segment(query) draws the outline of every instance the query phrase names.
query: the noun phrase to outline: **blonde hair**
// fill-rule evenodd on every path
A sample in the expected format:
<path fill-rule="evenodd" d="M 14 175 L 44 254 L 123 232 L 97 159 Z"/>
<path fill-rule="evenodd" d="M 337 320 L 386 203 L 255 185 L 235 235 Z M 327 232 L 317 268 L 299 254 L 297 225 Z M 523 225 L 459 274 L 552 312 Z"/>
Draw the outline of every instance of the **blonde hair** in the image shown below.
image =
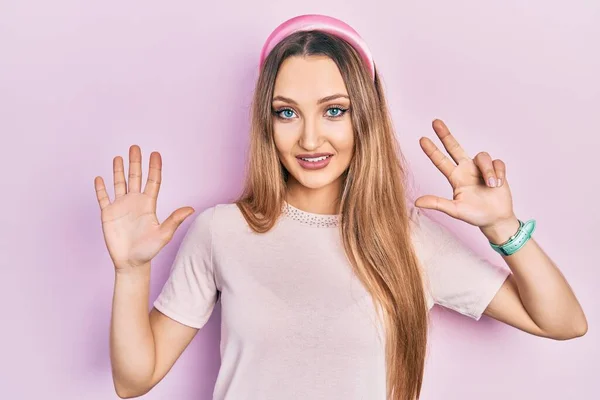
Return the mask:
<path fill-rule="evenodd" d="M 251 135 L 247 175 L 243 192 L 236 203 L 250 227 L 257 233 L 268 232 L 279 218 L 285 199 L 288 172 L 279 161 L 273 136 L 272 113 L 271 105 L 277 73 L 282 61 L 291 56 L 326 55 L 337 64 L 346 85 L 352 106 L 351 115 L 355 138 L 354 156 L 346 172 L 343 187 L 339 196 L 340 229 L 344 248 L 355 274 L 370 293 L 377 308 L 382 311 L 386 330 L 387 397 L 391 400 L 413 400 L 419 398 L 422 384 L 427 344 L 427 307 L 421 271 L 410 238 L 410 216 L 406 201 L 407 168 L 395 136 L 379 76 L 376 71 L 374 82 L 356 51 L 345 41 L 323 32 L 311 31 L 292 34 L 276 46 L 268 56 L 258 78 L 252 104 Z"/>

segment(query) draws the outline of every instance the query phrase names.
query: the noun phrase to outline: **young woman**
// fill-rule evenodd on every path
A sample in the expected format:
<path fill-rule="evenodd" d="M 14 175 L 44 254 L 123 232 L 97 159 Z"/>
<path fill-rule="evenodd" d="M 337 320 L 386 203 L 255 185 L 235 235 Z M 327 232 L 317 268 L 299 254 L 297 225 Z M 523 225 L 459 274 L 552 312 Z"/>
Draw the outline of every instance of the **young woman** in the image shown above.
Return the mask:
<path fill-rule="evenodd" d="M 433 121 L 433 128 L 451 158 L 443 154 L 429 138 L 420 139 L 422 149 L 453 187 L 453 200 L 427 195 L 411 201 L 406 188 L 408 173 L 395 138 L 379 76 L 366 45 L 351 27 L 331 17 L 310 15 L 293 18 L 277 28 L 265 43 L 253 104 L 249 165 L 244 192 L 236 202 L 209 207 L 195 217 L 178 251 L 169 277 L 148 316 L 150 261 L 169 242 L 178 226 L 195 211 L 190 207 L 179 208 L 160 225 L 154 213 L 161 180 L 161 157 L 156 151 L 150 155 L 148 179 L 142 192 L 141 148 L 134 145 L 129 150 L 129 175 L 126 183 L 122 157 L 113 158 L 115 199 L 110 202 L 102 178 L 95 179 L 105 241 L 116 271 L 110 339 L 114 385 L 119 397 L 134 397 L 146 393 L 164 377 L 200 328 L 206 323 L 218 299 L 222 305 L 221 364 L 213 399 L 345 399 L 418 399 L 426 355 L 428 310 L 436 303 L 478 320 L 484 314 L 534 335 L 562 340 L 584 335 L 588 327 L 584 313 L 564 277 L 531 236 L 536 221 L 522 222 L 514 215 L 505 164 L 483 151 L 471 159 L 440 120 Z M 468 250 L 462 243 L 418 209 L 435 209 L 479 228 L 494 249 L 502 254 L 508 268 L 490 264 Z"/>

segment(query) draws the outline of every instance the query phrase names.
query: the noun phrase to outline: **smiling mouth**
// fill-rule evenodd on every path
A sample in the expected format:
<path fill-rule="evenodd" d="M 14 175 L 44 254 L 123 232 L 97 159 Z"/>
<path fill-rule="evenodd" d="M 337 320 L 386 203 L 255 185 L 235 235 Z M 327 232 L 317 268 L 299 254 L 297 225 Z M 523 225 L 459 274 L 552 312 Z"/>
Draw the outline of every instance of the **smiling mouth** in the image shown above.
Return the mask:
<path fill-rule="evenodd" d="M 300 159 L 305 161 L 312 162 L 316 162 L 324 160 L 333 156 L 333 154 L 328 152 L 321 152 L 319 153 L 307 153 L 297 154 L 295 157 L 300 160 Z"/>
<path fill-rule="evenodd" d="M 327 156 L 313 157 L 296 157 L 298 158 L 305 161 L 310 162 L 317 162 L 325 160 L 333 156 L 331 155 L 325 155 Z"/>
<path fill-rule="evenodd" d="M 299 164 L 303 169 L 308 170 L 319 170 L 326 167 L 330 162 L 331 157 L 333 157 L 333 154 L 323 154 L 318 156 L 306 157 L 300 157 L 305 155 L 298 156 L 296 157 Z"/>

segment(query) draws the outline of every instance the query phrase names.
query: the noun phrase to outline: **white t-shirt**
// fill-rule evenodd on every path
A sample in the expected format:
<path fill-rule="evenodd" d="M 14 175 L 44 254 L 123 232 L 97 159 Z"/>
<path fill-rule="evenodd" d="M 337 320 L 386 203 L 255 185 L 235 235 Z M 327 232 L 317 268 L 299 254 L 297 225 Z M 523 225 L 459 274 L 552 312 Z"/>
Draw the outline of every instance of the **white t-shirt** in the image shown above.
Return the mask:
<path fill-rule="evenodd" d="M 286 203 L 282 216 L 268 233 L 258 234 L 252 231 L 235 204 L 220 204 L 206 209 L 195 217 L 179 248 L 168 279 L 154 304 L 156 309 L 178 322 L 196 328 L 202 328 L 209 318 L 217 300 L 221 300 L 222 314 L 221 339 L 221 364 L 213 394 L 213 400 L 309 400 L 386 400 L 385 348 L 384 336 L 370 295 L 355 276 L 345 255 L 339 232 L 339 216 L 314 214 L 297 209 Z M 478 320 L 510 272 L 507 268 L 491 264 L 462 245 L 453 235 L 416 208 L 412 208 L 413 241 L 418 258 L 426 271 L 429 309 L 436 303 Z"/>

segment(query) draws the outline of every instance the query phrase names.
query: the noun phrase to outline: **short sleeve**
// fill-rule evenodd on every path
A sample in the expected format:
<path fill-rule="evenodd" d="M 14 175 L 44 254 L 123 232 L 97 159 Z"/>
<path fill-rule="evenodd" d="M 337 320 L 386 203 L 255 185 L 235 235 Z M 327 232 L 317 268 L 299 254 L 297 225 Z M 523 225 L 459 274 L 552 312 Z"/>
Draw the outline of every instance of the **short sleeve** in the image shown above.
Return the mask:
<path fill-rule="evenodd" d="M 410 211 L 413 230 L 413 242 L 417 256 L 424 269 L 429 293 L 434 303 L 453 310 L 476 320 L 480 319 L 483 313 L 510 273 L 509 269 L 491 263 L 468 248 L 454 235 L 444 227 L 434 221 L 414 206 Z"/>
<path fill-rule="evenodd" d="M 210 207 L 195 217 L 181 243 L 171 268 L 170 274 L 159 295 L 153 304 L 156 309 L 170 318 L 188 326 L 199 329 L 207 322 L 216 303 L 218 294 L 212 260 L 212 221 L 216 207 Z"/>

